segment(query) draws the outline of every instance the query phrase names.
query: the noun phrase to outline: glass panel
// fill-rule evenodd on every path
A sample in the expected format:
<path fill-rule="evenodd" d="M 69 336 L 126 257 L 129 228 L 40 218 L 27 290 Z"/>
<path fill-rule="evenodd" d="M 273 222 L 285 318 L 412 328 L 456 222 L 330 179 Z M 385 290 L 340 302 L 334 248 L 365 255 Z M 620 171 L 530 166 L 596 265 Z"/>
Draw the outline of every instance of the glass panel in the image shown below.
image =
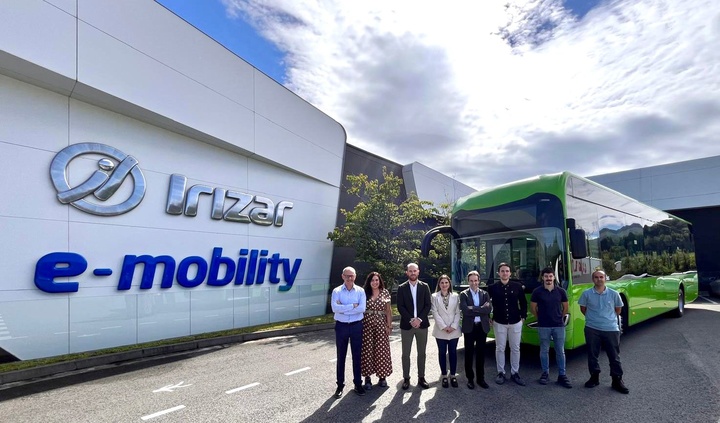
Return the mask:
<path fill-rule="evenodd" d="M 486 234 L 479 236 L 457 239 L 457 267 L 463 276 L 471 270 L 477 270 L 481 275 L 481 284 L 486 285 L 497 281 L 497 268 L 500 263 L 509 263 L 513 272 L 512 279 L 519 281 L 523 284 L 528 293 L 540 284 L 539 277 L 541 269 L 547 266 L 553 267 L 560 266 L 560 258 L 564 248 L 562 233 L 559 228 L 538 228 L 525 230 Z"/>

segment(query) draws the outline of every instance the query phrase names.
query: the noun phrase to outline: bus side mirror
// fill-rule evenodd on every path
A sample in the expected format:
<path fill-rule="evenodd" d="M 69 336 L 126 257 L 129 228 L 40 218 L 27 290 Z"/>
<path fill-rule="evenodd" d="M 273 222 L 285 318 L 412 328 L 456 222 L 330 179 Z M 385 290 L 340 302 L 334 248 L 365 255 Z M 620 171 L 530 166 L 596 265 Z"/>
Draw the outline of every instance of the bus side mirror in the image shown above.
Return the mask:
<path fill-rule="evenodd" d="M 582 259 L 588 257 L 586 234 L 584 230 L 577 228 L 575 219 L 569 218 L 565 221 L 569 231 L 571 255 L 573 259 Z"/>
<path fill-rule="evenodd" d="M 586 239 L 586 234 L 584 230 L 576 228 L 569 229 L 570 235 L 570 245 L 572 257 L 574 259 L 582 259 L 587 257 L 588 255 Z"/>

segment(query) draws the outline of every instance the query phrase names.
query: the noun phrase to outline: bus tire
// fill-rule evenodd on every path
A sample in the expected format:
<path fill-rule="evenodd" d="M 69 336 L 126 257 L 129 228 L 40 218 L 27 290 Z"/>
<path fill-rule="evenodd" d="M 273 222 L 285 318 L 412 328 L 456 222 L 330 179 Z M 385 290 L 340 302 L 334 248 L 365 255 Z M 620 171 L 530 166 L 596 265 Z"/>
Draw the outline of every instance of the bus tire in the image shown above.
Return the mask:
<path fill-rule="evenodd" d="M 677 295 L 678 303 L 678 307 L 674 310 L 673 311 L 673 316 L 677 318 L 683 317 L 685 309 L 685 298 L 684 291 L 682 287 L 680 287 L 678 291 L 678 297 Z"/>

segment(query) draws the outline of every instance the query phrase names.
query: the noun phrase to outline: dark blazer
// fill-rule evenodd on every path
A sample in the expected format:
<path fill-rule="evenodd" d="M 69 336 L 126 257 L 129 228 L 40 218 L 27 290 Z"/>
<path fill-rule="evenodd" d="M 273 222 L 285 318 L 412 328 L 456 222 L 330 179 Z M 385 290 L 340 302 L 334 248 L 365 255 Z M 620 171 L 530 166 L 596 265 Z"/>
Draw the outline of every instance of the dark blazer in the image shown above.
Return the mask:
<path fill-rule="evenodd" d="M 473 330 L 475 317 L 479 316 L 482 324 L 483 331 L 487 334 L 490 329 L 490 322 L 489 315 L 492 310 L 492 306 L 490 302 L 490 295 L 482 289 L 479 289 L 479 307 L 475 307 L 474 304 L 470 287 L 460 293 L 460 307 L 463 319 L 462 320 L 462 333 L 471 333 Z"/>
<path fill-rule="evenodd" d="M 397 293 L 397 307 L 401 317 L 400 322 L 400 329 L 405 330 L 413 329 L 409 321 L 414 317 L 414 308 L 412 294 L 410 288 L 409 280 L 399 285 Z M 429 320 L 429 313 L 431 309 L 431 292 L 428 284 L 418 280 L 417 285 L 417 316 L 422 320 L 419 328 L 428 328 L 430 323 Z"/>

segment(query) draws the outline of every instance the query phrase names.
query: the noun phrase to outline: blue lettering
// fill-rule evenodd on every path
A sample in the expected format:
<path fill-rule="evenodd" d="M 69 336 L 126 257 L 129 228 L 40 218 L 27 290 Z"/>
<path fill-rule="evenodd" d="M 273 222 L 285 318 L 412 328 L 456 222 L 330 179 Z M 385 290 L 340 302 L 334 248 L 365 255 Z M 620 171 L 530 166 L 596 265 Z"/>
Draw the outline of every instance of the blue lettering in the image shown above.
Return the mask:
<path fill-rule="evenodd" d="M 286 284 L 287 285 L 279 287 L 279 291 L 283 292 L 291 289 L 296 277 L 300 267 L 302 260 L 298 258 L 294 262 L 292 270 L 290 270 L 289 259 L 282 259 L 283 268 Z"/>
<path fill-rule="evenodd" d="M 226 285 L 231 281 L 235 275 L 235 262 L 231 259 L 226 257 L 222 257 L 222 248 L 216 246 L 213 250 L 208 277 L 207 285 L 214 286 L 222 286 Z M 225 265 L 225 274 L 222 279 L 218 279 L 220 265 Z"/>
<path fill-rule="evenodd" d="M 242 285 L 244 276 L 247 264 L 247 258 L 241 256 L 245 256 L 249 253 L 249 249 L 241 249 L 239 253 L 240 257 L 237 264 L 237 271 L 235 281 L 235 285 Z"/>
<path fill-rule="evenodd" d="M 256 268 L 258 255 L 258 250 L 251 250 L 248 265 L 247 273 L 245 281 L 246 285 L 252 285 L 255 277 Z"/>
<path fill-rule="evenodd" d="M 131 289 L 136 269 L 139 264 L 143 264 L 143 271 L 139 288 L 143 290 L 152 289 L 158 265 L 163 265 L 163 270 L 160 288 L 165 289 L 172 288 L 174 281 L 184 288 L 194 288 L 206 281 L 208 286 L 225 286 L 234 281 L 234 285 L 244 285 L 263 284 L 266 280 L 273 284 L 279 284 L 284 278 L 285 284 L 277 289 L 282 292 L 290 291 L 298 275 L 302 261 L 299 257 L 291 263 L 291 259 L 281 257 L 279 252 L 270 255 L 269 250 L 241 249 L 236 263 L 232 258 L 223 256 L 223 248 L 214 246 L 209 262 L 199 256 L 190 256 L 185 258 L 176 265 L 176 260 L 168 255 L 153 256 L 149 255 L 125 255 L 123 261 L 117 287 L 120 292 Z M 55 278 L 79 276 L 87 270 L 88 264 L 84 257 L 76 253 L 56 252 L 45 255 L 37 261 L 34 282 L 38 289 L 50 293 L 78 292 L 79 282 L 56 282 Z M 111 268 L 96 268 L 94 272 L 95 276 L 105 277 L 114 274 Z"/>
<path fill-rule="evenodd" d="M 148 255 L 137 256 L 133 255 L 125 255 L 123 263 L 121 273 L 118 284 L 118 290 L 130 290 L 136 265 L 142 263 L 144 266 L 140 289 L 148 289 L 152 288 L 157 264 L 163 264 L 164 270 L 161 284 L 161 288 L 167 289 L 172 287 L 176 262 L 171 256 L 165 255 L 155 257 Z"/>
<path fill-rule="evenodd" d="M 176 277 L 179 284 L 184 287 L 191 288 L 198 286 L 204 281 L 207 274 L 208 266 L 206 261 L 202 258 L 198 256 L 189 256 L 181 261 L 178 267 L 178 271 Z M 195 277 L 192 279 L 188 279 L 188 272 L 191 265 L 197 265 L 197 271 Z"/>
<path fill-rule="evenodd" d="M 265 276 L 266 267 L 268 259 L 264 258 L 260 258 L 259 263 L 257 274 L 255 281 L 256 284 L 261 284 L 264 282 Z M 268 254 L 268 250 L 260 250 L 260 257 L 266 257 Z"/>
<path fill-rule="evenodd" d="M 55 282 L 54 279 L 58 277 L 73 277 L 82 274 L 87 268 L 87 262 L 81 255 L 74 253 L 56 252 L 45 255 L 36 263 L 36 267 L 34 281 L 36 286 L 41 290 L 50 293 L 78 292 L 79 282 Z M 59 268 L 58 265 L 65 265 Z"/>

